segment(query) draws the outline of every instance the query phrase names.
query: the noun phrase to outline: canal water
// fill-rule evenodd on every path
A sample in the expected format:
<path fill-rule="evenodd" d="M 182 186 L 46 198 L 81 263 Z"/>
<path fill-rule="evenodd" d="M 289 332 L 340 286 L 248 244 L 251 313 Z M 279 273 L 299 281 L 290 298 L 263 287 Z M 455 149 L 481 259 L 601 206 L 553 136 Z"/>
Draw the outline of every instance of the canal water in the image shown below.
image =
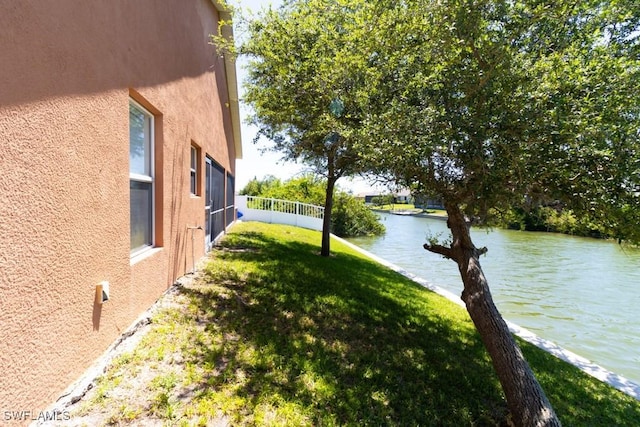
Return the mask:
<path fill-rule="evenodd" d="M 640 378 L 640 249 L 621 246 L 615 242 L 550 233 L 540 233 L 495 229 L 472 229 L 472 236 L 476 247 L 486 246 L 489 252 L 480 259 L 494 299 L 503 317 L 563 347 L 639 384 Z M 445 221 L 413 216 L 379 214 L 387 230 L 385 236 L 353 238 L 347 240 L 397 265 L 435 285 L 461 295 L 462 283 L 455 263 L 423 249 L 422 246 L 430 236 L 450 236 Z"/>

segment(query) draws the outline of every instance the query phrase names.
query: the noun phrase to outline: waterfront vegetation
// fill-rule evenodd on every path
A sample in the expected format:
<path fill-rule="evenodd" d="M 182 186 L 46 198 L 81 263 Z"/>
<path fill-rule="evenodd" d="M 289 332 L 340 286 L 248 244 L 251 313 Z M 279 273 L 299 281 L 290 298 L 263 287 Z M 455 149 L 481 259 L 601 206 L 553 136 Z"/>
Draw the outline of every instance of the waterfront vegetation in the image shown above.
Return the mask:
<path fill-rule="evenodd" d="M 492 220 L 488 221 L 488 225 L 506 229 L 526 231 L 535 231 L 559 233 L 577 236 L 599 238 L 613 238 L 607 231 L 607 226 L 603 223 L 606 219 L 600 221 L 584 216 L 580 217 L 576 215 L 569 209 L 562 209 L 558 207 L 546 206 L 536 206 L 527 209 L 520 207 L 512 207 L 502 212 L 492 212 Z M 446 217 L 446 211 L 442 209 L 419 209 L 412 203 L 394 203 L 381 205 L 372 204 L 371 208 L 375 211 L 392 213 L 399 211 L 407 212 L 411 211 L 418 213 Z"/>
<path fill-rule="evenodd" d="M 527 231 L 538 231 L 553 232 L 586 237 L 605 238 L 612 237 L 608 231 L 605 223 L 608 219 L 604 218 L 599 221 L 593 220 L 587 216 L 577 216 L 569 209 L 562 209 L 557 207 L 547 206 L 537 206 L 527 209 L 520 207 L 513 207 L 509 209 L 502 215 L 498 216 L 498 224 L 504 228 Z"/>
<path fill-rule="evenodd" d="M 293 227 L 249 222 L 236 225 L 212 253 L 193 282 L 179 288 L 174 301 L 154 316 L 151 330 L 136 349 L 117 358 L 105 373 L 72 421 L 87 420 L 88 424 L 162 422 L 173 425 L 209 425 L 219 422 L 231 425 L 353 425 L 496 426 L 509 422 L 501 388 L 481 341 L 465 310 L 334 240 L 332 257 L 319 257 L 320 233 Z M 519 342 L 563 424 L 570 426 L 640 425 L 640 403 L 525 342 Z"/>

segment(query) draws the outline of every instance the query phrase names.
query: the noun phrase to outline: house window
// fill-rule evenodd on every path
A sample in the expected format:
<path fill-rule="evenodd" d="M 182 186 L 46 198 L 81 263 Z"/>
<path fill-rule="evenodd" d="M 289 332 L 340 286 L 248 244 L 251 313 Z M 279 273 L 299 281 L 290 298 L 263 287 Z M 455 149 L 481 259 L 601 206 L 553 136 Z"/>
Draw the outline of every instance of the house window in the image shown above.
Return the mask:
<path fill-rule="evenodd" d="M 153 152 L 154 141 L 153 128 L 154 120 L 153 115 L 131 99 L 129 106 L 130 152 L 130 232 L 131 254 L 133 255 L 153 245 L 154 227 L 154 195 Z"/>
<path fill-rule="evenodd" d="M 199 152 L 198 148 L 191 144 L 190 151 L 190 193 L 193 195 L 199 195 L 198 187 L 199 175 Z"/>

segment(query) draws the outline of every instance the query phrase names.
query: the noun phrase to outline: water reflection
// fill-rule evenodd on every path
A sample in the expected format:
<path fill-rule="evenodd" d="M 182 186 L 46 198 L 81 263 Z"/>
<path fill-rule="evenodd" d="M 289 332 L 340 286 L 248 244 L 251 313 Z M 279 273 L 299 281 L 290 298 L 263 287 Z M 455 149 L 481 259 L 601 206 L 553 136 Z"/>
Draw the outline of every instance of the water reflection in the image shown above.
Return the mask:
<path fill-rule="evenodd" d="M 614 242 L 548 233 L 536 233 L 505 230 L 488 231 L 478 229 L 471 231 L 476 247 L 487 246 L 489 250 L 481 262 L 497 305 L 504 317 L 531 331 L 640 384 L 640 322 L 637 317 L 637 310 L 640 305 L 640 294 L 636 288 L 640 281 L 640 250 L 621 246 Z M 455 263 L 423 250 L 422 246 L 429 237 L 439 235 L 443 237 L 449 236 L 445 221 L 416 217 L 381 214 L 388 233 L 382 237 L 348 239 L 361 247 L 441 287 L 459 295 L 463 288 Z"/>

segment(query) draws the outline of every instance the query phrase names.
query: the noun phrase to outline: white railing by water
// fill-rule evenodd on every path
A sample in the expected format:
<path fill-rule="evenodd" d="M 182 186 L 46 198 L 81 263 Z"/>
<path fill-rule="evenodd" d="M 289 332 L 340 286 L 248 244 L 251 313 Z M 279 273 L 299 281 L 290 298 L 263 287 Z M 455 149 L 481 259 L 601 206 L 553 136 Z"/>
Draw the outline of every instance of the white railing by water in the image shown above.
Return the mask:
<path fill-rule="evenodd" d="M 235 198 L 235 205 L 241 220 L 292 225 L 315 230 L 322 230 L 322 226 L 324 215 L 324 207 L 293 201 L 284 200 L 251 196 L 243 196 L 237 195 Z"/>

